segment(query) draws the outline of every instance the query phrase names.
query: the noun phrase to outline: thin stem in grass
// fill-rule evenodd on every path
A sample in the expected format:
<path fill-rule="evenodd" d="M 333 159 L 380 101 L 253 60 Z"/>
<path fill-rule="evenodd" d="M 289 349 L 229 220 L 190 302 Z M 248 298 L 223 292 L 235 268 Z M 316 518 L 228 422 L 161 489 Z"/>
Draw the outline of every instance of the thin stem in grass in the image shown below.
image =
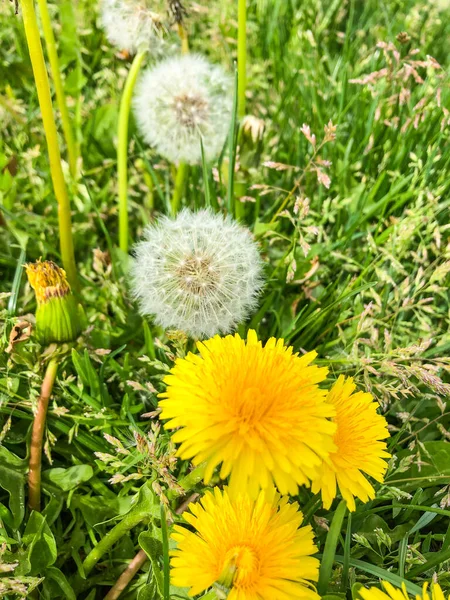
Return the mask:
<path fill-rule="evenodd" d="M 117 157 L 119 200 L 119 241 L 120 249 L 127 254 L 129 245 L 128 192 L 128 131 L 130 111 L 133 92 L 139 72 L 147 52 L 143 51 L 136 54 L 127 77 L 120 104 L 118 126 L 118 140 Z"/>
<path fill-rule="evenodd" d="M 178 34 L 180 38 L 181 42 L 181 46 L 182 54 L 188 54 L 189 52 L 189 43 L 187 31 L 182 23 L 178 23 Z"/>
<path fill-rule="evenodd" d="M 48 75 L 45 63 L 34 5 L 34 0 L 21 0 L 23 21 L 38 97 L 48 150 L 50 169 L 55 195 L 58 203 L 58 211 L 61 257 L 71 287 L 76 291 L 79 287 L 74 252 L 70 206 L 70 202 L 61 164 L 61 159 L 51 97 Z"/>
<path fill-rule="evenodd" d="M 61 75 L 61 71 L 54 34 L 48 9 L 47 0 L 38 0 L 39 9 L 46 46 L 54 85 L 57 103 L 61 118 L 61 122 L 67 149 L 68 159 L 70 171 L 72 178 L 76 180 L 77 172 L 77 148 L 71 124 L 63 85 Z"/>
<path fill-rule="evenodd" d="M 126 514 L 120 522 L 100 540 L 100 542 L 92 549 L 83 562 L 83 568 L 85 574 L 87 577 L 97 563 L 108 550 L 129 531 L 140 523 L 147 520 L 151 517 L 144 512 L 132 511 L 130 513 Z"/>
<path fill-rule="evenodd" d="M 327 537 L 319 573 L 319 580 L 317 588 L 320 596 L 322 596 L 326 594 L 329 582 L 331 577 L 335 554 L 340 533 L 342 528 L 342 524 L 346 513 L 347 507 L 345 500 L 342 500 L 335 511 L 331 525 Z"/>
<path fill-rule="evenodd" d="M 238 74 L 239 72 L 238 81 L 238 112 L 239 118 L 245 117 L 246 105 L 246 89 L 247 75 L 246 76 L 247 65 L 247 0 L 238 0 Z"/>
<path fill-rule="evenodd" d="M 164 600 L 170 600 L 170 578 L 169 555 L 169 543 L 168 538 L 167 523 L 166 518 L 165 509 L 163 504 L 160 505 L 161 517 L 161 530 L 162 536 L 163 554 L 163 558 L 164 590 L 163 588 L 164 596 Z"/>
<path fill-rule="evenodd" d="M 146 554 L 143 550 L 140 550 L 122 573 L 114 585 L 105 597 L 105 600 L 117 600 L 133 578 L 143 565 L 147 562 L 148 558 Z"/>
<path fill-rule="evenodd" d="M 236 137 L 237 108 L 238 100 L 238 84 L 239 80 L 238 75 L 238 70 L 235 68 L 234 95 L 233 100 L 232 117 L 231 121 L 228 141 L 229 147 L 228 183 L 227 198 L 227 206 L 229 214 L 233 215 L 235 211 L 234 180 L 236 159 L 236 146 L 237 142 Z"/>
<path fill-rule="evenodd" d="M 49 401 L 53 388 L 56 377 L 58 366 L 58 360 L 52 359 L 48 364 L 41 388 L 41 393 L 38 402 L 38 408 L 33 423 L 30 449 L 29 472 L 28 476 L 29 494 L 29 498 L 28 502 L 31 510 L 40 511 L 41 481 L 41 464 L 42 458 L 43 438 Z"/>
<path fill-rule="evenodd" d="M 180 162 L 178 166 L 175 181 L 174 189 L 171 204 L 171 210 L 173 217 L 178 213 L 183 196 L 187 178 L 188 170 L 188 166 L 185 162 Z"/>

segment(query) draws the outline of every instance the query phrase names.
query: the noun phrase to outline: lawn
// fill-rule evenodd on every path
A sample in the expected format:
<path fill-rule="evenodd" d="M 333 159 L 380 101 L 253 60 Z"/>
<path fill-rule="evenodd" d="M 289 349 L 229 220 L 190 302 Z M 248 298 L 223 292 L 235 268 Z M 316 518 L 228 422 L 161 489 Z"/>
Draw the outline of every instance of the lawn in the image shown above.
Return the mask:
<path fill-rule="evenodd" d="M 450 2 L 446 0 L 183 0 L 32 0 L 0 2 L 0 598 L 172 600 L 192 597 L 213 600 L 339 600 L 406 600 L 431 585 L 434 600 L 450 595 L 450 103 L 449 76 Z"/>

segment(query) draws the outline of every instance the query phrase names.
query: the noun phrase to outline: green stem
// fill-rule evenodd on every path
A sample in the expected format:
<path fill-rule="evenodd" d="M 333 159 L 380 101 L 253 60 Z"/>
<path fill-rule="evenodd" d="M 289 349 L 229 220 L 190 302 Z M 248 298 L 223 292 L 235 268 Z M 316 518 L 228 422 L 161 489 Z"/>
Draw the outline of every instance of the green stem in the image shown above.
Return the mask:
<path fill-rule="evenodd" d="M 107 551 L 129 531 L 140 523 L 151 518 L 148 514 L 141 512 L 135 512 L 131 511 L 129 514 L 125 515 L 123 519 L 110 531 L 100 541 L 91 551 L 84 560 L 83 565 L 84 572 L 87 577 L 93 568 Z"/>
<path fill-rule="evenodd" d="M 58 204 L 58 213 L 60 240 L 60 246 L 63 265 L 70 284 L 76 292 L 79 288 L 74 252 L 70 206 L 70 202 L 61 164 L 61 159 L 51 97 L 48 75 L 45 63 L 34 5 L 34 0 L 21 0 L 23 21 L 37 92 L 47 144 L 50 169 L 55 194 Z"/>
<path fill-rule="evenodd" d="M 319 573 L 318 592 L 320 596 L 324 596 L 327 591 L 329 581 L 331 577 L 335 554 L 340 533 L 341 533 L 342 524 L 346 513 L 347 507 L 345 500 L 342 500 L 335 511 L 329 532 L 328 532 Z"/>
<path fill-rule="evenodd" d="M 247 0 L 238 0 L 238 112 L 239 118 L 245 117 L 246 103 L 246 84 L 247 78 L 246 74 L 247 64 L 247 33 L 246 29 L 247 19 Z"/>
<path fill-rule="evenodd" d="M 164 506 L 161 502 L 160 508 L 161 520 L 161 528 L 163 551 L 163 588 L 164 600 L 170 600 L 170 575 L 169 552 L 169 543 L 168 536 L 166 515 Z"/>
<path fill-rule="evenodd" d="M 40 511 L 41 481 L 41 471 L 43 440 L 47 412 L 49 401 L 53 388 L 56 377 L 58 366 L 58 360 L 52 359 L 48 364 L 41 388 L 41 392 L 38 401 L 38 408 L 33 423 L 30 447 L 29 472 L 28 476 L 29 496 L 28 502 L 31 510 Z"/>
<path fill-rule="evenodd" d="M 174 189 L 171 205 L 172 215 L 175 216 L 179 209 L 184 192 L 185 185 L 187 177 L 188 170 L 188 166 L 185 162 L 180 162 L 177 170 Z"/>
<path fill-rule="evenodd" d="M 119 200 L 119 242 L 121 250 L 126 253 L 128 252 L 129 236 L 128 201 L 128 175 L 127 171 L 128 155 L 128 128 L 132 97 L 137 78 L 145 56 L 145 51 L 136 54 L 127 77 L 120 104 L 118 126 L 118 140 L 117 157 Z"/>
<path fill-rule="evenodd" d="M 75 181 L 77 173 L 77 150 L 75 140 L 72 129 L 63 85 L 61 75 L 61 71 L 54 34 L 48 9 L 47 0 L 38 0 L 39 10 L 41 18 L 42 26 L 48 54 L 55 91 L 57 104 L 60 112 L 62 127 L 67 147 L 68 159 L 71 176 Z"/>

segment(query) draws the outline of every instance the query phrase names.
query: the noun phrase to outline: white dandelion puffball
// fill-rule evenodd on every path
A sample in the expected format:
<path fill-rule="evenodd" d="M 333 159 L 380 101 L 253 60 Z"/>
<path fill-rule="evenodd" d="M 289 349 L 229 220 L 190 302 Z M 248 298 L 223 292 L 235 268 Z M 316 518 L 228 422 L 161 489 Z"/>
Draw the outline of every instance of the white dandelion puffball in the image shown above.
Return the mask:
<path fill-rule="evenodd" d="M 201 164 L 201 137 L 206 160 L 211 161 L 218 157 L 225 143 L 230 126 L 232 107 L 232 84 L 231 79 L 220 66 L 211 64 L 200 55 L 185 55 L 166 59 L 153 68 L 144 73 L 137 87 L 134 103 L 134 111 L 139 128 L 147 143 L 155 148 L 163 156 L 172 162 L 181 161 L 190 164 Z"/>
<path fill-rule="evenodd" d="M 133 54 L 142 48 L 162 44 L 162 33 L 167 14 L 166 0 L 101 0 L 101 22 L 109 42 L 120 50 L 125 50 Z"/>
<path fill-rule="evenodd" d="M 154 316 L 156 323 L 165 328 L 174 328 L 184 331 L 195 338 L 211 337 L 217 333 L 229 333 L 238 324 L 244 320 L 255 306 L 262 286 L 262 261 L 256 244 L 252 238 L 249 230 L 235 222 L 232 218 L 206 210 L 195 212 L 185 209 L 174 219 L 162 217 L 157 224 L 147 227 L 143 240 L 134 247 L 135 257 L 132 268 L 132 290 L 139 303 L 141 313 Z"/>

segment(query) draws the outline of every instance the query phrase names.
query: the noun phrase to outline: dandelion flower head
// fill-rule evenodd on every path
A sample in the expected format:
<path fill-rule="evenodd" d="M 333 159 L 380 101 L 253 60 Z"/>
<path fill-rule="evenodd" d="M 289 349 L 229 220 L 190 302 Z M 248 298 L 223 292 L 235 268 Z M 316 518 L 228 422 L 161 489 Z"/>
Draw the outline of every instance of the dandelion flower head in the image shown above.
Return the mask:
<path fill-rule="evenodd" d="M 255 306 L 262 283 L 262 261 L 256 244 L 253 240 L 249 231 L 228 217 L 205 210 L 194 212 L 182 210 L 175 219 L 164 217 L 156 224 L 148 227 L 144 235 L 144 240 L 135 247 L 135 259 L 132 271 L 132 285 L 135 296 L 139 303 L 142 314 L 153 315 L 157 323 L 165 328 L 174 328 L 182 330 L 195 338 L 210 337 L 218 332 L 228 333 L 239 323 L 244 320 Z"/>
<path fill-rule="evenodd" d="M 379 482 L 383 481 L 387 466 L 386 459 L 390 457 L 385 442 L 381 441 L 389 437 L 386 419 L 377 412 L 378 404 L 369 393 L 359 391 L 354 393 L 356 388 L 352 378 L 340 377 L 328 393 L 327 402 L 334 407 L 336 413 L 335 420 L 337 428 L 334 438 L 336 449 L 323 464 L 319 476 L 313 483 L 312 489 L 314 493 L 321 491 L 325 508 L 329 508 L 336 495 L 336 486 L 338 485 L 341 493 L 351 511 L 356 510 L 354 496 L 365 502 L 375 497 L 375 490 L 362 473 L 365 473 Z"/>
<path fill-rule="evenodd" d="M 310 352 L 302 356 L 293 353 L 292 347 L 285 347 L 283 341 L 272 338 L 263 346 L 254 331 L 250 331 L 246 341 L 238 335 L 214 338 L 198 344 L 199 355 L 189 354 L 186 358 L 178 359 L 165 381 L 167 388 L 160 402 L 161 416 L 167 429 L 178 429 L 172 436 L 174 443 L 181 443 L 177 454 L 183 459 L 192 459 L 195 465 L 206 462 L 205 483 L 209 482 L 216 467 L 221 464 L 220 477 L 224 479 L 230 476 L 230 493 L 235 496 L 245 490 L 254 498 L 262 490 L 276 485 L 281 494 L 296 494 L 299 485 L 306 484 L 314 477 L 323 460 L 335 448 L 332 439 L 336 426 L 328 419 L 334 415 L 334 407 L 325 401 L 326 392 L 316 385 L 326 377 L 327 369 L 310 365 L 317 353 Z"/>
<path fill-rule="evenodd" d="M 174 585 L 190 588 L 190 595 L 195 595 L 213 586 L 227 593 L 228 600 L 319 600 L 319 596 L 309 582 L 318 580 L 319 560 L 311 556 L 317 551 L 310 526 L 301 527 L 303 517 L 296 504 L 288 504 L 287 498 L 280 498 L 273 493 L 270 499 L 262 492 L 255 501 L 244 495 L 235 500 L 231 499 L 226 488 L 222 491 L 215 487 L 214 492 L 207 492 L 200 504 L 190 504 L 190 511 L 183 515 L 195 531 L 176 525 L 173 537 L 178 543 L 177 549 L 172 552 L 171 574 Z"/>
<path fill-rule="evenodd" d="M 173 162 L 181 161 L 190 164 L 201 164 L 201 143 L 202 139 L 206 161 L 211 161 L 218 157 L 224 145 L 230 126 L 232 106 L 231 79 L 220 66 L 212 65 L 202 56 L 190 54 L 166 59 L 153 68 L 144 73 L 137 87 L 134 103 L 134 109 L 137 122 L 145 141 L 152 146 L 164 157 Z"/>
<path fill-rule="evenodd" d="M 101 22 L 110 43 L 120 50 L 125 50 L 133 54 L 142 48 L 150 46 L 157 47 L 162 43 L 162 35 L 167 18 L 167 7 L 164 0 L 102 0 L 101 7 Z"/>
<path fill-rule="evenodd" d="M 403 582 L 401 589 L 396 588 L 391 584 L 383 580 L 382 584 L 384 591 L 374 587 L 368 588 L 360 588 L 359 593 L 364 600 L 410 600 L 405 584 Z M 431 590 L 429 590 L 429 583 L 424 583 L 421 595 L 417 594 L 415 598 L 418 600 L 446 600 L 445 596 L 439 584 L 435 583 L 431 584 Z M 450 594 L 447 599 L 450 600 Z"/>

